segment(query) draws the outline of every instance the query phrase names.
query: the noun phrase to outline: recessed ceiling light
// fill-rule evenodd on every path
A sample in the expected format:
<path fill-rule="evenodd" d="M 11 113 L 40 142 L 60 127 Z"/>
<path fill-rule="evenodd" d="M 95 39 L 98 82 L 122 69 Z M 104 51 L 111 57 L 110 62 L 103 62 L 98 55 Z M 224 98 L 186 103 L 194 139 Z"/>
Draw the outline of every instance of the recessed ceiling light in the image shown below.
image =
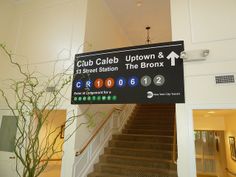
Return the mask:
<path fill-rule="evenodd" d="M 211 114 L 215 114 L 215 111 L 209 111 L 206 113 Z"/>
<path fill-rule="evenodd" d="M 138 0 L 136 4 L 137 6 L 138 7 L 142 6 L 142 1 L 140 0 Z"/>

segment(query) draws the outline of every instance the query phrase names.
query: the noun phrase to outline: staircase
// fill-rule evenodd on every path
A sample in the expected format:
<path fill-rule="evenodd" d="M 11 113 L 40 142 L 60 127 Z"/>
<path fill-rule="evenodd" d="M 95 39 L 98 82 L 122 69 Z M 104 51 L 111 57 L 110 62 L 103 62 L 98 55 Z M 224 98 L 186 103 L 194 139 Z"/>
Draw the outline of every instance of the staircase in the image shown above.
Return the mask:
<path fill-rule="evenodd" d="M 173 148 L 174 129 L 175 105 L 167 105 L 156 104 L 152 105 L 137 105 L 121 134 L 117 135 L 114 135 L 108 146 L 105 150 L 104 154 L 100 157 L 100 161 L 94 166 L 94 172 L 90 173 L 87 177 L 177 177 L 177 169 L 176 164 L 172 162 Z"/>

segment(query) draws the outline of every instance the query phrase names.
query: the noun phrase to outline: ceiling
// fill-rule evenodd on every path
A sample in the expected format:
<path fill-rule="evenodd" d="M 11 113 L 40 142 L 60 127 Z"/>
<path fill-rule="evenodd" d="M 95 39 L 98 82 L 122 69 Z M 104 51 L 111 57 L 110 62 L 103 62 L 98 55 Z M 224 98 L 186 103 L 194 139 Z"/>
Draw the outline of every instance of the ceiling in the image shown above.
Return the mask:
<path fill-rule="evenodd" d="M 108 6 L 114 18 L 120 26 L 130 41 L 133 45 L 146 44 L 146 26 L 151 26 L 150 32 L 151 42 L 154 43 L 170 41 L 171 39 L 171 28 L 170 5 L 170 0 L 104 0 Z"/>
<path fill-rule="evenodd" d="M 211 109 L 207 110 L 209 109 L 206 109 L 202 110 L 194 110 L 193 112 L 193 116 L 196 117 L 227 117 L 232 115 L 236 115 L 236 109 Z"/>
<path fill-rule="evenodd" d="M 113 15 L 114 19 L 119 25 L 124 33 L 130 41 L 132 45 L 140 45 L 146 43 L 147 35 L 146 27 L 149 26 L 151 27 L 150 32 L 151 43 L 155 43 L 162 42 L 171 41 L 171 27 L 170 4 L 170 0 L 104 0 L 110 10 L 112 15 Z M 22 3 L 30 0 L 9 0 L 12 2 L 17 3 Z"/>

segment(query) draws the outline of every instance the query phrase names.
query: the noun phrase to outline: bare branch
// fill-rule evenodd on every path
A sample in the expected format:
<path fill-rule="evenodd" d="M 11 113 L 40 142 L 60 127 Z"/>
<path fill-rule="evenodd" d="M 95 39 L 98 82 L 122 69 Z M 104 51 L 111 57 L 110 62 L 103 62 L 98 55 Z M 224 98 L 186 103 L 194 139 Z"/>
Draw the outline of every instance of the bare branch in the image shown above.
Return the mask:
<path fill-rule="evenodd" d="M 46 168 L 50 159 L 63 152 L 63 144 L 70 139 L 79 128 L 83 125 L 94 126 L 94 122 L 93 118 L 98 115 L 103 115 L 102 113 L 88 114 L 90 108 L 90 104 L 81 114 L 77 115 L 72 110 L 72 114 L 64 123 L 66 130 L 80 117 L 87 117 L 87 122 L 81 123 L 62 141 L 60 137 L 61 134 L 60 129 L 62 127 L 53 127 L 51 123 L 48 120 L 52 112 L 61 104 L 63 100 L 69 100 L 64 96 L 71 83 L 71 76 L 67 74 L 67 73 L 72 65 L 67 69 L 60 73 L 55 74 L 55 64 L 53 70 L 53 75 L 45 81 L 35 74 L 39 72 L 31 72 L 28 66 L 26 66 L 25 72 L 22 66 L 18 63 L 14 61 L 12 53 L 8 51 L 5 45 L 0 44 L 0 48 L 7 57 L 12 65 L 16 67 L 19 74 L 20 78 L 16 80 L 12 79 L 7 92 L 0 88 L 0 95 L 4 100 L 7 106 L 17 120 L 17 136 L 15 141 L 14 152 L 17 160 L 16 167 L 16 171 L 19 177 L 38 177 Z M 46 92 L 46 87 L 54 85 L 56 90 L 53 92 Z M 6 94 L 9 92 L 16 97 L 14 101 L 10 100 Z"/>

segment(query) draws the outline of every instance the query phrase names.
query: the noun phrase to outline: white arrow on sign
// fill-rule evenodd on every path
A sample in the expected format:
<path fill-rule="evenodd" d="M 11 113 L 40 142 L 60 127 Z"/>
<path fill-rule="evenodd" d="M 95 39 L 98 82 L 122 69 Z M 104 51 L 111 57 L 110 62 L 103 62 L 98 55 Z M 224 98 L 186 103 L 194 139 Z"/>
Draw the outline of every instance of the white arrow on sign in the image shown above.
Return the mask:
<path fill-rule="evenodd" d="M 168 60 L 171 60 L 171 66 L 175 66 L 175 60 L 179 58 L 179 54 L 178 56 L 173 50 L 167 57 Z"/>

